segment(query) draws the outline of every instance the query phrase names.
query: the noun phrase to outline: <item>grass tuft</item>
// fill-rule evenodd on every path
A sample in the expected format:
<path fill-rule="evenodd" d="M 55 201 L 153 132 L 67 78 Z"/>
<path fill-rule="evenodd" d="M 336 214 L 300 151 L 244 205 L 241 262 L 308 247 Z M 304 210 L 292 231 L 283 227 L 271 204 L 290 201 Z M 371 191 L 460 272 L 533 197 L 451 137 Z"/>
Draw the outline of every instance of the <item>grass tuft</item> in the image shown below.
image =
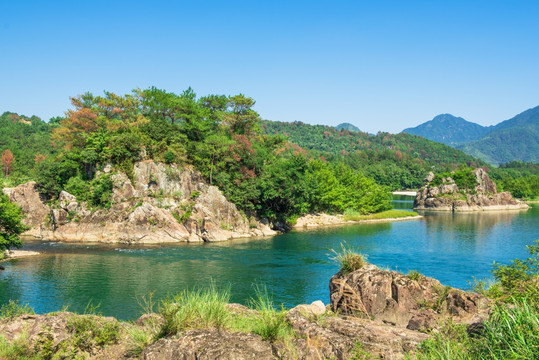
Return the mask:
<path fill-rule="evenodd" d="M 346 247 L 342 242 L 341 245 L 341 250 L 339 251 L 332 249 L 333 256 L 330 256 L 330 259 L 333 260 L 339 264 L 341 268 L 341 271 L 345 274 L 361 269 L 366 263 L 366 256 L 356 251 L 351 248 Z"/>

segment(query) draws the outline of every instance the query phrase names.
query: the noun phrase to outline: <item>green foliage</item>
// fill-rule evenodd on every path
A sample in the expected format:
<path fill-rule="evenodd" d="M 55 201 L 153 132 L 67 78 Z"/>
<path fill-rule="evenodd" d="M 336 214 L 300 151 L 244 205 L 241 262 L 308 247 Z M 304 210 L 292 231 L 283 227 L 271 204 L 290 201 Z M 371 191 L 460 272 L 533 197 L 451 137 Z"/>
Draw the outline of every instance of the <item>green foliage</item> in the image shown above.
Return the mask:
<path fill-rule="evenodd" d="M 85 181 L 78 177 L 73 177 L 69 179 L 65 187 L 66 191 L 74 195 L 78 201 L 87 201 L 92 206 L 100 208 L 111 208 L 113 183 L 110 175 L 104 175 L 91 181 Z"/>
<path fill-rule="evenodd" d="M 0 252 L 4 253 L 4 251 L 14 247 L 18 248 L 22 247 L 22 243 L 18 236 L 28 228 L 22 224 L 22 219 L 23 217 L 22 212 L 19 206 L 10 202 L 8 196 L 0 192 Z"/>
<path fill-rule="evenodd" d="M 495 306 L 489 320 L 485 322 L 483 331 L 473 337 L 468 336 L 465 325 L 456 325 L 449 322 L 439 331 L 431 334 L 431 338 L 421 344 L 416 355 L 416 359 L 468 359 L 472 360 L 479 359 L 532 359 L 537 358 L 537 352 L 539 348 L 539 315 L 537 303 L 533 304 L 526 300 L 516 301 L 512 308 L 499 304 Z"/>
<path fill-rule="evenodd" d="M 12 319 L 22 315 L 29 314 L 35 314 L 35 311 L 27 304 L 21 304 L 15 301 L 11 300 L 7 304 L 3 304 L 0 308 L 0 319 L 3 318 Z"/>
<path fill-rule="evenodd" d="M 477 179 L 473 173 L 473 169 L 465 167 L 462 167 L 457 170 L 451 172 L 437 173 L 433 179 L 430 183 L 430 186 L 438 186 L 442 184 L 444 179 L 452 178 L 457 186 L 461 191 L 475 191 L 475 187 L 477 184 Z"/>
<path fill-rule="evenodd" d="M 535 303 L 535 305 L 539 305 L 539 240 L 536 240 L 534 245 L 527 246 L 529 252 L 531 256 L 524 260 L 518 259 L 513 260 L 510 264 L 506 265 L 498 263 L 494 263 L 493 274 L 497 283 L 487 290 L 486 294 L 499 300 L 512 302 L 521 299 L 529 299 Z"/>
<path fill-rule="evenodd" d="M 178 334 L 188 329 L 214 327 L 218 329 L 223 328 L 230 315 L 226 306 L 231 298 L 228 290 L 218 290 L 213 284 L 207 288 L 189 291 L 185 290 L 179 294 L 172 297 L 168 297 L 162 301 L 158 308 L 158 312 L 164 319 L 160 332 L 158 336 L 160 337 Z"/>
<path fill-rule="evenodd" d="M 16 338 L 10 343 L 4 337 L 0 336 L 0 359 L 7 360 L 37 360 L 42 358 L 35 354 L 30 345 L 27 332 L 23 332 Z"/>
<path fill-rule="evenodd" d="M 341 162 L 375 180 L 377 184 L 388 186 L 392 189 L 418 188 L 423 185 L 423 180 L 429 171 L 433 170 L 440 172 L 454 170 L 463 164 L 473 167 L 487 165 L 479 160 L 451 147 L 416 136 L 404 133 L 394 135 L 383 132 L 373 135 L 367 133 L 350 131 L 344 129 L 340 130 L 327 126 L 319 125 L 311 125 L 300 122 L 289 123 L 268 121 L 262 121 L 262 131 L 267 134 L 285 135 L 292 144 L 289 151 L 307 151 L 310 156 L 317 158 L 322 157 L 330 163 L 336 163 Z M 299 149 L 295 148 L 293 144 L 299 145 Z"/>
<path fill-rule="evenodd" d="M 358 252 L 351 248 L 345 246 L 345 244 L 341 243 L 341 250 L 339 251 L 332 249 L 331 251 L 334 255 L 329 258 L 333 260 L 339 264 L 341 268 L 341 273 L 345 274 L 361 269 L 366 263 L 366 256 Z"/>
<path fill-rule="evenodd" d="M 109 344 L 117 342 L 119 338 L 119 333 L 120 327 L 117 321 L 104 320 L 94 315 L 75 315 L 68 320 L 67 327 L 68 331 L 72 333 L 73 337 L 73 342 L 72 346 L 81 351 L 90 351 L 95 347 L 103 347 Z"/>
<path fill-rule="evenodd" d="M 410 270 L 406 276 L 412 280 L 420 282 L 418 281 L 420 281 L 424 278 L 424 274 L 423 276 L 419 271 L 415 270 Z"/>
<path fill-rule="evenodd" d="M 293 331 L 286 318 L 286 312 L 282 307 L 280 311 L 276 310 L 274 305 L 267 291 L 267 288 L 263 286 L 256 286 L 255 291 L 256 295 L 254 299 L 251 299 L 251 304 L 257 312 L 252 332 L 261 336 L 264 340 L 273 342 L 277 340 L 292 337 Z"/>

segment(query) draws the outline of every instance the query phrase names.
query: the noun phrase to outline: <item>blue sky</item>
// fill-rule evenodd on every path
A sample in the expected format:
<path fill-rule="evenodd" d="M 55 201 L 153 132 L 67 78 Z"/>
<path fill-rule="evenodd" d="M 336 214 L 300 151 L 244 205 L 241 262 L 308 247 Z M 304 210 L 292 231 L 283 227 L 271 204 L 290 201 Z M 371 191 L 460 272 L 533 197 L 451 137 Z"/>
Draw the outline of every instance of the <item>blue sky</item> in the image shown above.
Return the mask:
<path fill-rule="evenodd" d="M 178 93 L 190 86 L 200 95 L 244 93 L 257 101 L 255 108 L 265 119 L 335 125 L 342 122 L 349 122 L 368 132 L 386 131 L 395 132 L 422 123 L 441 113 L 450 113 L 483 125 L 493 125 L 539 104 L 539 1 L 202 1 L 23 1 L 0 0 L 0 110 L 40 116 L 45 119 L 61 114 L 70 107 L 69 97 L 89 91 L 98 94 L 105 90 L 124 94 L 134 88 L 154 86 Z"/>

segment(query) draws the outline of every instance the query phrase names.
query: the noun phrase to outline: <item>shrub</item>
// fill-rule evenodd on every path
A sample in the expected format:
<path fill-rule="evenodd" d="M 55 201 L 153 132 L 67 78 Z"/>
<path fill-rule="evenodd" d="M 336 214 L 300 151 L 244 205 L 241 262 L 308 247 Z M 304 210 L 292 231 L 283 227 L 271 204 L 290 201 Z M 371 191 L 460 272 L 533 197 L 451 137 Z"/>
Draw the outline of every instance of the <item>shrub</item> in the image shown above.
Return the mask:
<path fill-rule="evenodd" d="M 419 281 L 423 279 L 425 277 L 421 273 L 416 270 L 410 270 L 406 276 L 412 280 L 417 281 Z"/>

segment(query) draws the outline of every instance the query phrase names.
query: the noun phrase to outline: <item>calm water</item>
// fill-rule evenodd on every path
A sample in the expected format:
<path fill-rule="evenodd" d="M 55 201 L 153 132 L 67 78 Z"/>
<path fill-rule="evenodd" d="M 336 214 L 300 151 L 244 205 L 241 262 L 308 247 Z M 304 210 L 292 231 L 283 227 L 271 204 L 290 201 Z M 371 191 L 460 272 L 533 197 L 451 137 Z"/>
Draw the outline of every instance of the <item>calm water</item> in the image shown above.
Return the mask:
<path fill-rule="evenodd" d="M 154 291 L 156 299 L 188 288 L 213 282 L 220 286 L 230 286 L 233 301 L 245 303 L 254 293 L 253 284 L 265 284 L 277 303 L 288 307 L 317 300 L 329 302 L 328 282 L 331 276 L 338 271 L 337 265 L 329 259 L 330 249 L 338 249 L 343 241 L 368 255 L 368 260 L 376 265 L 406 272 L 413 269 L 438 279 L 444 284 L 466 289 L 473 277 L 482 278 L 489 277 L 492 261 L 505 262 L 528 255 L 524 247 L 539 238 L 539 206 L 524 212 L 509 212 L 454 214 L 425 214 L 425 219 L 391 223 L 358 225 L 293 232 L 267 239 L 233 241 L 222 243 L 181 245 L 143 248 L 139 247 L 92 245 L 69 245 L 57 243 L 28 243 L 26 249 L 37 249 L 42 255 L 3 263 L 7 270 L 0 272 L 0 305 L 12 299 L 28 303 L 39 313 L 54 311 L 68 303 L 71 311 L 83 311 L 88 303 L 100 304 L 101 313 L 124 319 L 134 319 L 142 313 L 139 301 L 142 296 Z M 401 198 L 395 203 L 396 207 L 410 208 L 410 201 Z"/>

